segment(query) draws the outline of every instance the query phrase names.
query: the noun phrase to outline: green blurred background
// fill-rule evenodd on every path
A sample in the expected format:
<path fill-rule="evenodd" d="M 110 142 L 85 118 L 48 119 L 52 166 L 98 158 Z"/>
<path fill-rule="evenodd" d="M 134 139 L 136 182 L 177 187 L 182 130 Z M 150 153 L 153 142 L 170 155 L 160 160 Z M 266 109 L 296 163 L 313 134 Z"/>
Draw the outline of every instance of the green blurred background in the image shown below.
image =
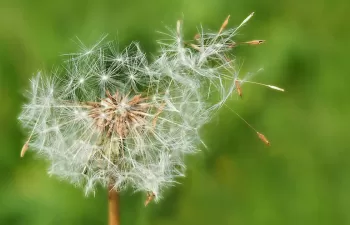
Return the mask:
<path fill-rule="evenodd" d="M 63 61 L 62 54 L 78 51 L 78 46 L 73 41 L 76 36 L 90 46 L 104 34 L 109 33 L 108 40 L 118 38 L 121 48 L 133 40 L 139 40 L 143 49 L 151 53 L 156 53 L 157 47 L 156 40 L 164 37 L 155 31 L 165 31 L 165 26 L 175 26 L 176 19 L 183 18 L 187 38 L 192 38 L 199 24 L 216 31 L 227 15 L 231 15 L 229 26 L 237 25 L 252 12 L 256 12 L 254 17 L 241 31 L 238 40 L 266 39 L 265 45 L 237 48 L 237 54 L 242 65 L 242 74 L 264 68 L 253 80 L 285 87 L 287 92 L 281 93 L 254 85 L 245 85 L 243 101 L 235 96 L 227 103 L 260 131 L 268 137 L 272 145 L 269 149 L 257 138 L 255 133 L 235 115 L 224 107 L 212 122 L 203 128 L 202 133 L 208 147 L 199 154 L 187 158 L 187 177 L 179 180 L 181 184 L 166 191 L 164 199 L 157 204 L 143 205 L 146 196 L 141 193 L 123 192 L 121 199 L 121 224 L 152 225 L 198 224 L 271 225 L 350 224 L 350 128 L 349 58 L 350 42 L 349 0 L 240 0 L 191 0 L 173 1 L 141 0 L 127 1 L 111 0 L 89 1 L 4 0 L 0 0 L 0 221 L 0 225 L 95 224 L 107 224 L 107 208 L 106 191 L 100 188 L 94 196 L 84 197 L 83 191 L 46 174 L 47 162 L 40 160 L 30 151 L 24 159 L 19 157 L 20 150 L 25 140 L 25 135 L 16 119 L 24 102 L 23 91 L 29 87 L 29 78 L 40 69 L 49 70 Z"/>

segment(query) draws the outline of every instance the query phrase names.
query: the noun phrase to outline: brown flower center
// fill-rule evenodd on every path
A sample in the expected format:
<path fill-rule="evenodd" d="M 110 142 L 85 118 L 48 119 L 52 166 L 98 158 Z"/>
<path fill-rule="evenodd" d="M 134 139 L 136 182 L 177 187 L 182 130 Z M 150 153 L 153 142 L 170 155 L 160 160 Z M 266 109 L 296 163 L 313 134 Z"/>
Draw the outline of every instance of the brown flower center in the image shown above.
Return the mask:
<path fill-rule="evenodd" d="M 151 104 L 146 102 L 147 98 L 142 98 L 141 95 L 136 95 L 131 98 L 127 95 L 121 95 L 118 91 L 112 96 L 107 90 L 106 95 L 108 96 L 100 101 L 102 102 L 91 102 L 85 103 L 91 107 L 89 114 L 90 117 L 94 119 L 96 126 L 107 134 L 107 137 L 109 137 L 114 133 L 118 135 L 120 139 L 125 139 L 131 129 L 140 127 L 141 128 L 145 126 L 148 122 L 146 117 L 150 115 L 146 112 L 153 106 Z"/>

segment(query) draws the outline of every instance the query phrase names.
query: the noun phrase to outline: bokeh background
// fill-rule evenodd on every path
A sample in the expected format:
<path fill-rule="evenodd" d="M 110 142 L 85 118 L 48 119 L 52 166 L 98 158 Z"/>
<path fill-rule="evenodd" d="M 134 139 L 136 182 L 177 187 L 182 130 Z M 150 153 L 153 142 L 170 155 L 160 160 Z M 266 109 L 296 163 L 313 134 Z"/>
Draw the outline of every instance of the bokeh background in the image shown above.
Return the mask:
<path fill-rule="evenodd" d="M 236 40 L 266 39 L 266 45 L 242 47 L 235 49 L 242 66 L 242 75 L 264 68 L 253 80 L 287 88 L 285 94 L 254 85 L 245 85 L 243 100 L 235 96 L 227 104 L 269 138 L 272 145 L 268 148 L 257 138 L 255 133 L 233 113 L 224 108 L 217 114 L 213 121 L 201 130 L 208 149 L 187 159 L 187 177 L 179 180 L 181 184 L 166 191 L 165 197 L 161 202 L 144 207 L 145 194 L 123 193 L 121 199 L 121 224 L 148 225 L 173 225 L 177 224 L 202 225 L 263 225 L 297 225 L 324 224 L 341 225 L 350 224 L 350 95 L 349 91 L 350 77 L 350 21 L 349 17 L 350 3 L 346 0 L 182 0 L 178 1 L 136 0 L 132 1 L 106 0 L 95 1 L 85 0 L 70 1 L 22 0 L 0 0 L 0 225 L 46 225 L 57 224 L 74 225 L 107 224 L 107 191 L 100 188 L 94 196 L 84 197 L 83 191 L 46 174 L 47 162 L 38 159 L 29 151 L 24 159 L 18 156 L 26 137 L 16 119 L 24 102 L 23 91 L 29 87 L 29 78 L 40 69 L 49 70 L 63 61 L 62 54 L 78 51 L 75 36 L 88 45 L 92 45 L 104 34 L 109 33 L 108 40 L 117 38 L 122 48 L 134 39 L 140 41 L 142 48 L 151 54 L 157 51 L 156 40 L 164 37 L 155 31 L 165 31 L 165 25 L 174 27 L 177 19 L 184 19 L 185 33 L 189 40 L 193 37 L 199 24 L 216 31 L 227 15 L 231 15 L 229 26 L 237 25 L 252 12 L 256 12 L 252 20 L 241 31 Z"/>

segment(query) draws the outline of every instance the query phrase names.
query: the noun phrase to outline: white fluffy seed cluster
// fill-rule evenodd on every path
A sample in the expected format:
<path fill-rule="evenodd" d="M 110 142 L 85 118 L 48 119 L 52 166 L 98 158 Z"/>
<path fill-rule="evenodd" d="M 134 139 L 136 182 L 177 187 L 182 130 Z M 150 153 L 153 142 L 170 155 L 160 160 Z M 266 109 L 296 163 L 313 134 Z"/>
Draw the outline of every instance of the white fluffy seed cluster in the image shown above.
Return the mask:
<path fill-rule="evenodd" d="M 232 51 L 236 44 L 233 39 L 238 30 L 251 18 L 252 14 L 236 28 L 225 29 L 225 22 L 219 32 L 205 32 L 201 29 L 193 41 L 184 41 L 182 31 L 182 22 L 178 21 L 176 28 L 167 34 L 168 39 L 160 43 L 160 54 L 151 63 L 137 43 L 133 43 L 120 53 L 114 43 L 98 44 L 77 54 L 71 54 L 61 70 L 45 76 L 40 72 L 31 81 L 31 89 L 26 95 L 28 102 L 24 106 L 19 118 L 24 127 L 29 130 L 29 138 L 24 150 L 29 148 L 51 161 L 49 173 L 69 181 L 78 186 L 84 187 L 86 194 L 95 190 L 97 183 L 120 191 L 130 186 L 136 191 L 143 191 L 159 199 L 163 189 L 176 183 L 176 177 L 184 176 L 184 157 L 188 154 L 195 153 L 202 142 L 198 131 L 211 117 L 216 110 L 221 107 L 236 88 L 235 81 L 238 73 Z"/>

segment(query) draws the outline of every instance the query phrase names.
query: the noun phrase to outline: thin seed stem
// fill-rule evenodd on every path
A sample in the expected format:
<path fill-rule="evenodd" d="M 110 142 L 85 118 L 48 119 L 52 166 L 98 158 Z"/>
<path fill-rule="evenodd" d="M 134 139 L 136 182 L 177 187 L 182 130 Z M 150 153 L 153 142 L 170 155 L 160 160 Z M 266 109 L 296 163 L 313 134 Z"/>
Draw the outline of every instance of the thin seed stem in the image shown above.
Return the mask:
<path fill-rule="evenodd" d="M 120 225 L 120 221 L 119 202 L 119 194 L 110 184 L 108 194 L 109 213 L 109 225 Z"/>
<path fill-rule="evenodd" d="M 235 111 L 227 105 L 225 103 L 225 105 L 229 110 L 235 114 L 244 122 L 253 130 L 258 133 L 258 131 L 249 123 L 241 116 Z"/>

